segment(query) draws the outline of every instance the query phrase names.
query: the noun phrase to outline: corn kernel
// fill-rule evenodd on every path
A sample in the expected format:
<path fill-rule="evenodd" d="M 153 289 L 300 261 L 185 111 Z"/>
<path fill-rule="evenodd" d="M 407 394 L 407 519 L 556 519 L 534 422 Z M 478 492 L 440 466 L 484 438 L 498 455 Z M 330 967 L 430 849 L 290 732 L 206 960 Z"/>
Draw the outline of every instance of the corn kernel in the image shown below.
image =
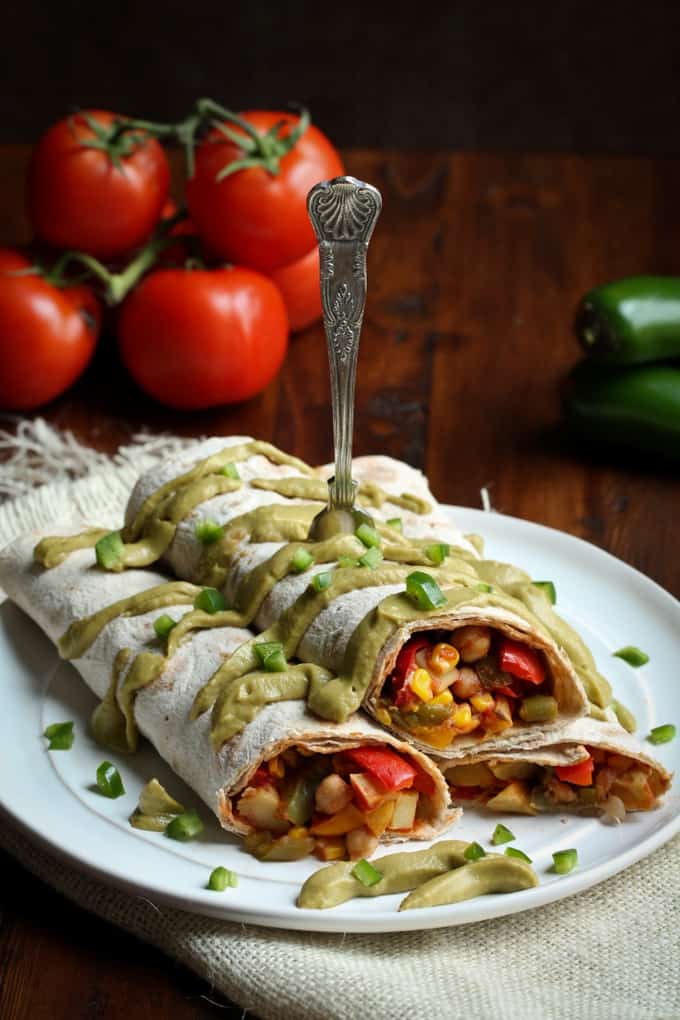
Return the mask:
<path fill-rule="evenodd" d="M 437 675 L 442 676 L 456 667 L 460 658 L 460 654 L 457 648 L 450 644 L 444 642 L 440 642 L 435 645 L 428 657 L 428 664 L 431 670 Z"/>
<path fill-rule="evenodd" d="M 469 732 L 474 729 L 479 725 L 479 717 L 472 715 L 471 707 L 469 703 L 464 703 L 457 706 L 451 717 L 451 724 L 460 732 Z"/>
<path fill-rule="evenodd" d="M 298 826 L 290 829 L 287 834 L 290 837 L 295 839 L 307 837 L 310 834 L 307 828 L 303 826 Z"/>
<path fill-rule="evenodd" d="M 375 712 L 375 719 L 383 725 L 387 726 L 391 726 L 392 722 L 391 717 L 388 710 L 380 706 Z"/>
<path fill-rule="evenodd" d="M 278 756 L 268 761 L 268 770 L 271 776 L 275 778 L 283 778 L 285 774 L 285 765 L 282 759 Z"/>
<path fill-rule="evenodd" d="M 471 697 L 470 700 L 471 705 L 480 713 L 488 710 L 494 707 L 495 703 L 493 696 L 487 692 L 482 692 Z"/>
<path fill-rule="evenodd" d="M 431 679 L 429 672 L 424 669 L 420 668 L 415 670 L 411 679 L 410 684 L 411 690 L 424 702 L 430 702 L 433 698 Z"/>
<path fill-rule="evenodd" d="M 451 704 L 453 701 L 453 697 L 450 690 L 446 689 L 432 699 L 431 702 L 432 705 L 442 705 Z"/>

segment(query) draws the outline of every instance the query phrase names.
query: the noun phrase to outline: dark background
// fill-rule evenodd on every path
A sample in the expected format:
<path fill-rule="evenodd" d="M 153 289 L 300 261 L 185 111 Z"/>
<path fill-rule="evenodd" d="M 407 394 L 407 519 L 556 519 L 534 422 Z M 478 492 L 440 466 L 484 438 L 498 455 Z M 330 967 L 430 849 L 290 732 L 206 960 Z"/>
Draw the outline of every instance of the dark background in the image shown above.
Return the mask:
<path fill-rule="evenodd" d="M 179 119 L 198 95 L 209 95 L 234 109 L 283 106 L 290 99 L 308 104 L 317 123 L 341 146 L 471 149 L 528 149 L 665 154 L 680 153 L 680 124 L 676 65 L 680 63 L 680 5 L 674 0 L 633 3 L 500 0 L 402 4 L 302 2 L 297 3 L 221 0 L 120 3 L 7 1 L 0 21 L 3 87 L 0 91 L 0 141 L 32 141 L 50 122 L 80 106 L 97 106 L 156 119 Z"/>

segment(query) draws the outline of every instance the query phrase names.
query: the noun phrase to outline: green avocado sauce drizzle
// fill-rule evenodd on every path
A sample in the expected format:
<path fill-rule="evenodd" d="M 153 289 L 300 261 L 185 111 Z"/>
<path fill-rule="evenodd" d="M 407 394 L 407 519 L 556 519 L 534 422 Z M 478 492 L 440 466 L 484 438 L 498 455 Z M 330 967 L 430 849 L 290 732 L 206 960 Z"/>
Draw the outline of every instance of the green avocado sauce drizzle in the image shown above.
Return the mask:
<path fill-rule="evenodd" d="M 553 637 L 568 653 L 593 705 L 603 710 L 612 700 L 608 682 L 597 673 L 591 654 L 579 636 L 554 611 L 544 591 L 532 585 L 529 575 L 512 565 L 477 559 L 465 550 L 454 549 L 441 567 L 434 567 L 424 550 L 433 539 L 410 540 L 394 528 L 377 521 L 384 562 L 372 571 L 356 564 L 366 549 L 356 536 L 344 535 L 318 542 L 307 542 L 309 527 L 328 488 L 305 464 L 260 440 L 227 448 L 198 463 L 180 477 L 167 482 L 145 500 L 133 521 L 123 530 L 124 556 L 117 569 L 151 564 L 165 552 L 180 521 L 198 505 L 218 494 L 239 490 L 243 482 L 221 472 L 225 466 L 261 453 L 273 462 L 294 466 L 302 476 L 252 480 L 249 486 L 289 498 L 315 502 L 260 506 L 225 523 L 223 537 L 204 548 L 198 570 L 202 584 L 222 588 L 231 568 L 242 553 L 244 543 L 277 542 L 284 545 L 245 576 L 235 593 L 234 608 L 212 614 L 193 609 L 183 615 L 167 637 L 165 653 L 142 651 L 133 659 L 130 649 L 123 649 L 115 659 L 111 684 L 91 723 L 96 738 L 110 748 L 134 750 L 138 741 L 133 706 L 137 691 L 153 682 L 183 641 L 195 630 L 223 626 L 249 626 L 275 584 L 293 572 L 293 559 L 300 548 L 308 551 L 318 565 L 344 560 L 352 565 L 335 567 L 330 586 L 319 593 L 310 586 L 271 628 L 239 647 L 199 691 L 192 710 L 193 719 L 211 709 L 211 737 L 216 750 L 253 720 L 265 705 L 281 700 L 304 699 L 315 715 L 340 723 L 358 709 L 371 682 L 379 652 L 403 625 L 437 616 L 442 610 L 422 611 L 404 594 L 388 595 L 363 620 L 348 643 L 341 671 L 337 677 L 314 663 L 289 664 L 282 673 L 263 672 L 253 646 L 266 641 L 280 641 L 287 660 L 294 658 L 301 640 L 314 619 L 337 598 L 360 588 L 403 584 L 414 566 L 425 565 L 446 594 L 449 610 L 461 606 L 503 608 L 520 616 L 541 634 Z M 58 643 L 63 658 L 80 658 L 110 620 L 122 615 L 136 615 L 167 606 L 192 604 L 201 587 L 176 580 L 122 600 L 72 624 Z M 36 548 L 34 557 L 46 567 L 57 565 L 74 549 L 92 547 L 105 532 L 92 528 L 78 537 L 44 539 Z M 431 511 L 428 502 L 410 494 L 392 496 L 372 483 L 361 483 L 358 500 L 366 506 L 380 507 L 387 501 L 420 515 Z"/>

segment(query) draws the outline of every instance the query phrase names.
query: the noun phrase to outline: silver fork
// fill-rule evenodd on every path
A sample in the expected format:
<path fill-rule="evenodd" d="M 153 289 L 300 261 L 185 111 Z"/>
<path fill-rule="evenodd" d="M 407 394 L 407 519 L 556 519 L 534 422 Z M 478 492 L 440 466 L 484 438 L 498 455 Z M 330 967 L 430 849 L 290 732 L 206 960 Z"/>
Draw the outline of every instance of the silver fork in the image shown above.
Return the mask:
<path fill-rule="evenodd" d="M 328 482 L 328 506 L 315 517 L 310 529 L 310 538 L 320 540 L 338 534 L 353 533 L 362 522 L 372 523 L 370 516 L 355 506 L 357 484 L 352 478 L 352 445 L 354 414 L 356 366 L 367 289 L 366 256 L 369 241 L 382 206 L 381 193 L 373 186 L 348 175 L 317 184 L 309 193 L 307 200 L 308 212 L 319 243 L 321 296 L 330 370 L 335 456 L 335 474 Z"/>

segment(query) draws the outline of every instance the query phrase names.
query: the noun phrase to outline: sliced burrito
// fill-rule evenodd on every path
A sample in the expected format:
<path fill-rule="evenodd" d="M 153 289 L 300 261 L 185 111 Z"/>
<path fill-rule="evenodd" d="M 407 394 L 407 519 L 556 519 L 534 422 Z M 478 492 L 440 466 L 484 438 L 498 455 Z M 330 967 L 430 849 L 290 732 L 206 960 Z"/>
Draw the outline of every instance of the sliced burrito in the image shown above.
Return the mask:
<path fill-rule="evenodd" d="M 455 803 L 481 803 L 493 811 L 527 814 L 549 811 L 601 814 L 612 820 L 622 821 L 628 811 L 641 811 L 653 809 L 671 784 L 672 775 L 632 736 L 610 714 L 605 721 L 588 718 L 580 719 L 561 730 L 559 743 L 516 753 L 489 755 L 480 750 L 460 763 L 440 762 Z"/>
<path fill-rule="evenodd" d="M 454 821 L 460 812 L 450 807 L 447 787 L 437 767 L 424 755 L 359 714 L 340 724 L 321 721 L 307 711 L 302 698 L 280 702 L 267 686 L 274 673 L 256 670 L 242 685 L 241 730 L 229 741 L 215 742 L 210 716 L 190 717 L 196 693 L 251 635 L 243 628 L 213 625 L 220 620 L 201 588 L 146 569 L 111 574 L 98 568 L 91 548 L 77 549 L 63 558 L 65 535 L 52 535 L 48 542 L 51 558 L 60 561 L 49 570 L 34 561 L 34 549 L 44 537 L 33 532 L 0 552 L 0 586 L 49 636 L 101 700 L 91 719 L 95 737 L 106 746 L 121 751 L 135 749 L 138 731 L 147 737 L 179 776 L 210 806 L 225 829 L 248 837 L 248 846 L 264 859 L 293 859 L 314 851 L 324 859 L 367 856 L 380 841 L 433 838 Z M 289 666 L 288 678 L 303 693 L 312 676 L 320 682 L 331 677 L 321 666 Z M 248 695 L 255 689 L 260 692 L 262 707 L 257 713 Z"/>
<path fill-rule="evenodd" d="M 243 724 L 234 708 L 244 677 L 260 666 L 264 648 L 280 663 L 278 682 L 269 685 L 279 699 L 300 697 L 286 673 L 285 661 L 296 659 L 334 674 L 328 681 L 314 673 L 304 694 L 309 708 L 320 718 L 342 723 L 362 705 L 381 723 L 422 748 L 457 757 L 476 745 L 529 747 L 544 743 L 564 725 L 587 711 L 587 698 L 604 706 L 609 692 L 581 639 L 555 614 L 544 592 L 521 570 L 481 559 L 477 543 L 462 535 L 437 506 L 421 473 L 388 457 L 360 458 L 355 464 L 359 500 L 374 516 L 375 528 L 362 523 L 355 532 L 315 543 L 308 540 L 309 525 L 323 504 L 326 483 L 310 467 L 265 443 L 240 438 L 211 440 L 143 476 L 134 488 L 122 533 L 75 540 L 96 542 L 98 562 L 113 572 L 159 560 L 185 581 L 218 589 L 230 608 L 218 616 L 222 626 L 249 626 L 260 633 L 210 679 L 197 695 L 194 714 L 212 711 L 215 737 L 221 743 L 239 732 Z M 47 566 L 67 550 L 46 545 L 38 553 Z"/>

